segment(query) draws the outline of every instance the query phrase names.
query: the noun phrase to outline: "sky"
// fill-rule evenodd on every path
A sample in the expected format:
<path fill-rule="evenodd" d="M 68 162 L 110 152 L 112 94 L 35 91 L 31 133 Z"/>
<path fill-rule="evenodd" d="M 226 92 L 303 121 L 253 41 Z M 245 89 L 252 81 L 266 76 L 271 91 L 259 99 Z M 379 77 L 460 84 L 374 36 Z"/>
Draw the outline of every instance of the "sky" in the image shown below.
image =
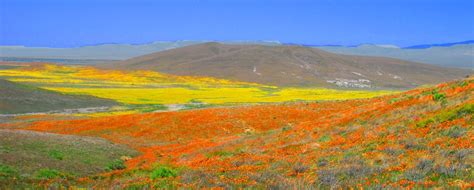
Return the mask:
<path fill-rule="evenodd" d="M 125 0 L 0 0 L 0 45 L 18 45 L 36 47 L 72 47 L 108 43 L 117 43 L 140 44 L 156 41 L 199 40 L 231 41 L 238 40 L 264 40 L 313 45 L 355 45 L 368 43 L 377 44 L 393 44 L 401 47 L 420 44 L 455 42 L 474 39 L 474 0 L 294 0 L 277 0 L 271 1 L 259 0 Z"/>

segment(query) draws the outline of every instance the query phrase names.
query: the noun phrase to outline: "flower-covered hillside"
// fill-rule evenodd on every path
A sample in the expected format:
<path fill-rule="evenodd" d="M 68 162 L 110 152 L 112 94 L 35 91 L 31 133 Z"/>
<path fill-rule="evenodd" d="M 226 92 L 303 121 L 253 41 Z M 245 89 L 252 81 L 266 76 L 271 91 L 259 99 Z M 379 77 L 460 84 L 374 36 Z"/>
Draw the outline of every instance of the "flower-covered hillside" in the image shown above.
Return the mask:
<path fill-rule="evenodd" d="M 293 188 L 398 187 L 472 187 L 474 179 L 472 168 L 474 161 L 474 136 L 473 123 L 474 101 L 474 79 L 469 79 L 441 84 L 434 87 L 417 89 L 398 94 L 369 99 L 304 103 L 293 103 L 269 105 L 216 108 L 174 112 L 128 115 L 76 120 L 41 121 L 33 123 L 24 129 L 47 132 L 103 137 L 117 143 L 122 143 L 139 150 L 142 154 L 127 161 L 127 169 L 81 180 L 77 185 L 82 186 L 108 187 L 112 184 L 124 187 L 226 187 Z"/>

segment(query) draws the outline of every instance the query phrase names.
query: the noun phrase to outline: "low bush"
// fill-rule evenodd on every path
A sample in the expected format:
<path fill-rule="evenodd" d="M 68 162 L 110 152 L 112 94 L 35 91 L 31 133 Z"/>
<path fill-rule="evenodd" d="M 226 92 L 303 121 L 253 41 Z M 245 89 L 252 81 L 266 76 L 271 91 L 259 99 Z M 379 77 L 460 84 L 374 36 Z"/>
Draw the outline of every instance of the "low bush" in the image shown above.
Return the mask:
<path fill-rule="evenodd" d="M 177 170 L 170 167 L 164 166 L 160 166 L 152 171 L 150 177 L 153 180 L 161 178 L 176 177 L 178 172 L 177 171 Z"/>
<path fill-rule="evenodd" d="M 442 102 L 446 101 L 446 95 L 442 93 L 439 93 L 438 90 L 433 90 L 432 92 L 433 98 L 433 100 L 438 102 Z"/>
<path fill-rule="evenodd" d="M 41 179 L 50 179 L 63 178 L 66 176 L 59 171 L 52 169 L 40 169 L 40 170 L 36 172 L 36 178 Z"/>
<path fill-rule="evenodd" d="M 117 159 L 107 164 L 109 165 L 106 166 L 106 170 L 109 171 L 117 170 L 121 170 L 126 168 L 124 161 L 120 159 Z"/>
<path fill-rule="evenodd" d="M 7 179 L 14 178 L 18 176 L 18 172 L 14 169 L 11 167 L 6 165 L 0 164 L 0 180 L 3 179 Z"/>
<path fill-rule="evenodd" d="M 59 160 L 63 160 L 64 158 L 64 154 L 61 152 L 57 150 L 53 150 L 49 152 L 49 156 L 52 158 Z"/>
<path fill-rule="evenodd" d="M 331 141 L 331 137 L 329 135 L 325 135 L 321 137 L 318 139 L 318 142 L 327 142 Z"/>

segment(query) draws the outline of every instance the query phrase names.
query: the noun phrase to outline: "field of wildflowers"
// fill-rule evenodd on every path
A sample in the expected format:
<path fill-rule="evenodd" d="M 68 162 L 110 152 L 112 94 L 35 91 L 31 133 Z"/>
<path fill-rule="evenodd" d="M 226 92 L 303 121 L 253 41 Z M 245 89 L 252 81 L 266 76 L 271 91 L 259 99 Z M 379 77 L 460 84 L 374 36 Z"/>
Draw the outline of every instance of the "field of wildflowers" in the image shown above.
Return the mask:
<path fill-rule="evenodd" d="M 40 120 L 16 125 L 12 124 L 3 127 L 71 135 L 102 137 L 116 143 L 126 145 L 142 153 L 138 156 L 126 160 L 125 167 L 90 177 L 67 180 L 68 184 L 79 187 L 165 188 L 276 188 L 280 189 L 307 188 L 323 189 L 344 188 L 472 188 L 474 179 L 472 167 L 474 160 L 474 132 L 473 128 L 474 98 L 474 80 L 470 78 L 425 88 L 416 89 L 401 93 L 366 99 L 314 102 L 294 102 L 263 105 L 225 107 L 158 113 L 136 114 L 77 119 Z M 56 185 L 64 183 L 64 179 L 51 179 L 42 185 Z"/>
<path fill-rule="evenodd" d="M 212 78 L 168 75 L 150 71 L 125 72 L 109 70 L 100 70 L 92 67 L 47 65 L 36 65 L 31 67 L 0 70 L 0 77 L 5 78 L 11 81 L 33 85 L 49 90 L 61 92 L 61 93 L 90 95 L 114 100 L 127 105 L 132 104 L 161 104 L 165 105 L 174 104 L 185 104 L 194 103 L 215 104 L 219 105 L 228 104 L 282 102 L 295 101 L 337 100 L 367 98 L 393 93 L 393 91 L 340 90 L 321 88 L 287 88 L 249 83 L 231 81 Z"/>

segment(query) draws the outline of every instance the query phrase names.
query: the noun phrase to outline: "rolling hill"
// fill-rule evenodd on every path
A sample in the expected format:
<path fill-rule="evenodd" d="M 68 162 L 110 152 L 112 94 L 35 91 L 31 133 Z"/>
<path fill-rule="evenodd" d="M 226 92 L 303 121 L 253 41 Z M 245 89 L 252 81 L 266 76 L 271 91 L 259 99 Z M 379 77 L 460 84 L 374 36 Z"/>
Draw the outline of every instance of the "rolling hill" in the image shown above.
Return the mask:
<path fill-rule="evenodd" d="M 151 70 L 178 75 L 209 76 L 219 78 L 281 86 L 312 86 L 358 88 L 386 88 L 397 89 L 410 88 L 424 84 L 433 84 L 458 78 L 462 78 L 471 72 L 466 70 L 446 68 L 389 58 L 345 55 L 330 53 L 319 49 L 297 46 L 236 45 L 222 44 L 214 42 L 188 46 L 141 56 L 123 61 L 105 64 L 98 66 L 103 68 L 129 70 Z"/>
<path fill-rule="evenodd" d="M 0 79 L 0 114 L 8 114 L 31 113 L 37 112 L 60 111 L 66 109 L 73 109 L 94 107 L 109 106 L 115 105 L 119 104 L 111 100 L 103 99 L 90 96 L 67 95 L 34 87 L 19 84 L 2 79 Z"/>
<path fill-rule="evenodd" d="M 363 189 L 421 189 L 430 188 L 453 189 L 468 189 L 473 187 L 472 164 L 474 160 L 473 148 L 474 80 L 470 78 L 441 84 L 432 87 L 415 89 L 398 94 L 358 100 L 315 102 L 212 108 L 173 112 L 139 114 L 67 120 L 24 121 L 28 126 L 20 125 L 20 129 L 72 135 L 101 137 L 116 143 L 127 145 L 143 153 L 127 161 L 127 169 L 86 179 L 66 181 L 78 187 L 91 187 L 105 189 L 118 186 L 131 189 L 221 188 L 280 189 L 349 189 L 355 187 Z M 56 183 L 66 183 L 57 178 Z"/>

